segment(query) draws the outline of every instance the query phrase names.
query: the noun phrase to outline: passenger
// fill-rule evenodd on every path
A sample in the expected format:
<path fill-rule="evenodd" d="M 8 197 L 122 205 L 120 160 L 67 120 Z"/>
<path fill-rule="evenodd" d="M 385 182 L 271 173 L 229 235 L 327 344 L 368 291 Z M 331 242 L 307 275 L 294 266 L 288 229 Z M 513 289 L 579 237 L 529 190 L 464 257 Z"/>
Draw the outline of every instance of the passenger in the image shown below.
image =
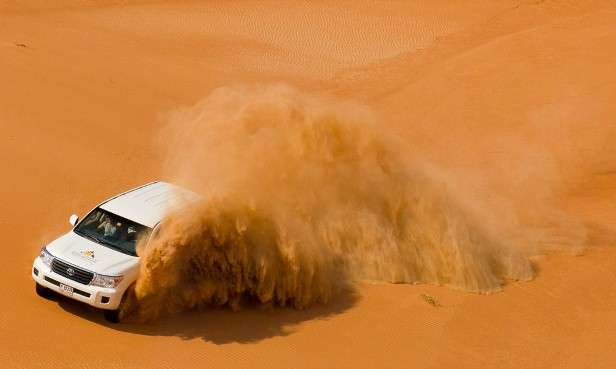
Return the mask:
<path fill-rule="evenodd" d="M 117 240 L 120 240 L 124 238 L 125 228 L 124 230 L 123 225 L 120 221 L 115 224 L 116 232 L 110 236 Z"/>
<path fill-rule="evenodd" d="M 121 228 L 122 224 L 118 222 L 114 225 L 112 221 L 108 216 L 107 219 L 96 228 L 99 229 L 103 229 L 104 231 L 103 237 L 113 237 L 117 234 L 118 228 Z"/>

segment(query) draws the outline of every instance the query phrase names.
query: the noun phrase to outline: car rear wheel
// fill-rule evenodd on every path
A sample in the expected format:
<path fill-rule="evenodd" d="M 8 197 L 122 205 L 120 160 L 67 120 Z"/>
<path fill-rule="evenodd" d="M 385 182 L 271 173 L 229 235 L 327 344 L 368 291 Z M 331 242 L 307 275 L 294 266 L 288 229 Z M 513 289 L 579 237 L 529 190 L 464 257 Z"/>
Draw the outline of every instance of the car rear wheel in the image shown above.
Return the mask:
<path fill-rule="evenodd" d="M 38 296 L 48 299 L 49 298 L 52 296 L 52 291 L 45 287 L 37 283 L 35 283 L 35 289 Z"/>

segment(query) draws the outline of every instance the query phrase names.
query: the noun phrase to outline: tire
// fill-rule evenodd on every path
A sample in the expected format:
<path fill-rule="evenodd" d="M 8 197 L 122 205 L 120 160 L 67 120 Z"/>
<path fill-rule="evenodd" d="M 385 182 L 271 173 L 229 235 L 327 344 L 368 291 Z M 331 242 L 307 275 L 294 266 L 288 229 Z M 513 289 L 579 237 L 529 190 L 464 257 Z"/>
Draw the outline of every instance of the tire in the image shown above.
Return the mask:
<path fill-rule="evenodd" d="M 119 306 L 114 310 L 104 310 L 104 316 L 107 321 L 114 324 L 120 323 L 124 319 L 131 314 L 131 306 L 134 306 L 134 289 L 135 285 L 134 283 L 126 289 L 122 297 Z"/>
<path fill-rule="evenodd" d="M 104 316 L 107 321 L 111 323 L 116 324 L 120 322 L 120 309 L 115 309 L 117 310 L 105 310 L 104 312 Z"/>
<path fill-rule="evenodd" d="M 37 283 L 35 283 L 35 290 L 38 296 L 48 299 L 52 296 L 53 292 L 47 288 Z"/>

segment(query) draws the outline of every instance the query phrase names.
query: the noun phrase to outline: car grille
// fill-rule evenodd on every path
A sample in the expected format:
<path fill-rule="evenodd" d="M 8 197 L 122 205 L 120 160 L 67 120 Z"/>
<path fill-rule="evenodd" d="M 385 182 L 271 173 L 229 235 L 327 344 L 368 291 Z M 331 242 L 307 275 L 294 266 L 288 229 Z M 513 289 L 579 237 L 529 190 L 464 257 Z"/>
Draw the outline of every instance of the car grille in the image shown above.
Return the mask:
<path fill-rule="evenodd" d="M 94 273 L 75 266 L 67 263 L 55 257 L 52 262 L 52 271 L 62 276 L 82 284 L 87 285 L 90 283 L 94 276 Z"/>

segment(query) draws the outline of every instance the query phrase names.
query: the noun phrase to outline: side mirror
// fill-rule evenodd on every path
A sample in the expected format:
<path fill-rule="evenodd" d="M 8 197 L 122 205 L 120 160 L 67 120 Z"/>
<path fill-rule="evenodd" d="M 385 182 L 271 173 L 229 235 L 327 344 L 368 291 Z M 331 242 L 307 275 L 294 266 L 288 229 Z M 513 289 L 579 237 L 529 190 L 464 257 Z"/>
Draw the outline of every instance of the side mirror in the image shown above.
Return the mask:
<path fill-rule="evenodd" d="M 73 227 L 78 223 L 79 219 L 80 218 L 76 215 L 74 214 L 69 217 L 69 222 Z"/>

